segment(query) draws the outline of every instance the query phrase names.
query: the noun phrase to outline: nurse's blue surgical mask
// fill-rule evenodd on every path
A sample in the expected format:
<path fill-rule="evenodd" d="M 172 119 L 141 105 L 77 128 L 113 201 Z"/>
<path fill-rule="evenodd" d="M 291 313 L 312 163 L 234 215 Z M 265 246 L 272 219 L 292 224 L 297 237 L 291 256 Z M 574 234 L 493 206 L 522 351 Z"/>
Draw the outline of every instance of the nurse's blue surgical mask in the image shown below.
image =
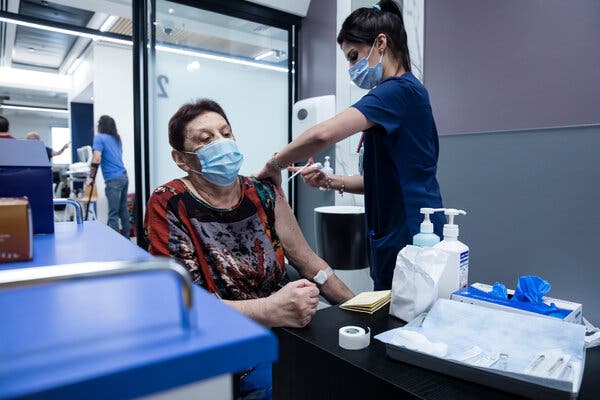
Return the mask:
<path fill-rule="evenodd" d="M 382 64 L 381 64 L 383 53 L 382 53 L 378 62 L 374 67 L 369 67 L 368 60 L 376 44 L 374 43 L 368 56 L 358 61 L 348 70 L 352 81 L 360 88 L 369 90 L 373 88 L 382 81 L 383 77 Z"/>
<path fill-rule="evenodd" d="M 209 182 L 219 186 L 228 186 L 232 184 L 237 177 L 243 161 L 243 156 L 234 140 L 226 138 L 221 138 L 201 148 L 194 152 L 182 151 L 184 153 L 197 155 L 199 161 L 202 168 L 202 171 L 190 170 L 200 175 Z"/>

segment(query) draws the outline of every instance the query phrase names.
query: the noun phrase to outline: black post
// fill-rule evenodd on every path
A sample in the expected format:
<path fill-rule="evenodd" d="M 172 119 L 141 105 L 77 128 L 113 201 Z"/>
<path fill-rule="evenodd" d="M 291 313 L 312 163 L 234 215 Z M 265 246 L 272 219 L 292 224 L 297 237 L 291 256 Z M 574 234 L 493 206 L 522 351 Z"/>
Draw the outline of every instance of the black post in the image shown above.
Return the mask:
<path fill-rule="evenodd" d="M 298 32 L 300 25 L 299 24 L 292 24 L 289 31 L 288 40 L 288 66 L 289 70 L 288 79 L 289 96 L 288 115 L 288 143 L 292 141 L 293 137 L 292 133 L 293 119 L 293 106 L 298 99 L 298 52 Z M 290 193 L 290 197 L 289 201 L 295 216 L 298 217 L 298 187 L 300 179 L 293 179 L 288 186 L 288 193 Z"/>
<path fill-rule="evenodd" d="M 148 41 L 148 0 L 132 0 L 133 42 L 133 96 L 134 102 L 133 106 L 134 114 L 135 193 L 134 216 L 137 242 L 140 247 L 146 248 L 143 232 L 143 220 L 144 208 L 147 198 L 146 192 L 149 186 L 148 182 L 147 161 L 148 131 L 149 127 L 148 120 L 148 50 L 146 45 Z"/>

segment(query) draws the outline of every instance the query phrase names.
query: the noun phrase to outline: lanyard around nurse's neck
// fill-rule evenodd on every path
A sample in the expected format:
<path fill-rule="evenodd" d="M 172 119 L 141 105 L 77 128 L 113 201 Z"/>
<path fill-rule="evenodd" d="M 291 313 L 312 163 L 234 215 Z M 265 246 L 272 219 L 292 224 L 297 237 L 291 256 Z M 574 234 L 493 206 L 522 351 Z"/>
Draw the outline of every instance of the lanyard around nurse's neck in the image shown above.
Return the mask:
<path fill-rule="evenodd" d="M 360 153 L 361 149 L 363 145 L 364 138 L 365 132 L 362 132 L 359 141 L 356 151 L 358 153 Z"/>

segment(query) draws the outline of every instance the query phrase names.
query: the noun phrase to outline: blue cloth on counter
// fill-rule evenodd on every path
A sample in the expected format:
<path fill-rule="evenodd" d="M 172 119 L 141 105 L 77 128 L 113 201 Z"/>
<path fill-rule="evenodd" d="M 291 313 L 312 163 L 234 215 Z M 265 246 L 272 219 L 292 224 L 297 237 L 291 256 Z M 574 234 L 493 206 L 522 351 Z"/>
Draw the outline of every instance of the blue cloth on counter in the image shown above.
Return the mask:
<path fill-rule="evenodd" d="M 364 132 L 364 154 L 363 161 L 366 229 L 369 235 L 371 275 L 374 281 L 375 290 L 390 289 L 397 256 L 401 249 L 412 242 L 412 237 L 419 232 L 422 219 L 420 207 L 443 208 L 439 185 L 436 178 L 439 144 L 437 131 L 427 90 L 411 72 L 402 75 L 387 78 L 352 106 L 375 124 Z M 441 212 L 431 216 L 436 234 L 441 235 L 445 217 Z"/>

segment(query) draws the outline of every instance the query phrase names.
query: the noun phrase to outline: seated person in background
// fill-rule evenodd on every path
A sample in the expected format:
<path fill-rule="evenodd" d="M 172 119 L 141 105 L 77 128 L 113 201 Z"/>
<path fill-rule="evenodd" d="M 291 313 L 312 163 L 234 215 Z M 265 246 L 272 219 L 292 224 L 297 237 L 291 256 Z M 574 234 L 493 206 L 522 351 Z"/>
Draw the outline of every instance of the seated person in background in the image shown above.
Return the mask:
<path fill-rule="evenodd" d="M 8 119 L 1 115 L 0 116 L 0 138 L 14 139 L 14 137 L 9 134 L 9 124 L 10 126 Z"/>
<path fill-rule="evenodd" d="M 170 256 L 179 260 L 191 274 L 194 281 L 219 297 L 227 304 L 267 327 L 303 327 L 309 323 L 317 308 L 320 292 L 333 304 L 352 298 L 353 294 L 332 272 L 328 265 L 312 251 L 305 240 L 281 190 L 270 183 L 238 175 L 243 158 L 237 147 L 229 122 L 223 110 L 216 102 L 206 99 L 183 105 L 170 119 L 168 128 L 173 160 L 188 176 L 171 181 L 157 188 L 149 199 L 145 220 L 145 230 L 151 254 Z M 251 393 L 257 389 L 262 391 L 258 398 L 269 398 L 270 384 L 270 366 L 263 366 L 244 378 L 241 384 L 242 392 Z M 284 254 L 304 279 L 290 283 L 285 270 Z M 322 270 L 330 277 L 319 288 L 312 280 Z"/>
<path fill-rule="evenodd" d="M 45 146 L 48 158 L 51 162 L 51 158 L 57 156 L 61 155 L 69 146 L 70 142 L 68 142 L 58 151 L 56 151 L 51 148 L 47 146 Z M 26 138 L 28 140 L 38 140 L 42 141 L 40 135 L 36 132 L 31 132 L 27 133 Z"/>

